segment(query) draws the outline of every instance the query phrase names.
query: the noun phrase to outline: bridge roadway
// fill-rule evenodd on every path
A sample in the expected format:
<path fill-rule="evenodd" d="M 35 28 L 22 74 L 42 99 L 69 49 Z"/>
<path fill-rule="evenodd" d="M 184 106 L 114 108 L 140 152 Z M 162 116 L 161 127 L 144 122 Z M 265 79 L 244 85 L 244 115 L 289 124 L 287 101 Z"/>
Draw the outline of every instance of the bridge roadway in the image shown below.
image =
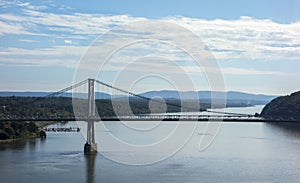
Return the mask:
<path fill-rule="evenodd" d="M 19 116 L 7 117 L 0 117 L 0 121 L 21 121 L 19 122 L 26 121 L 96 121 L 94 122 L 101 121 L 162 121 L 160 120 L 167 121 L 213 121 L 236 122 L 271 122 L 278 121 L 285 122 L 281 120 L 271 120 L 253 116 L 254 115 L 241 115 L 237 116 L 229 115 L 136 115 L 134 116 L 121 116 L 117 117 L 113 116 L 105 116 L 100 118 L 99 116 L 95 116 L 88 118 L 85 116 L 80 117 L 68 116 L 64 117 L 58 116 L 50 116 L 42 117 L 44 116 L 32 117 Z M 294 121 L 287 121 L 290 122 L 296 122 Z"/>

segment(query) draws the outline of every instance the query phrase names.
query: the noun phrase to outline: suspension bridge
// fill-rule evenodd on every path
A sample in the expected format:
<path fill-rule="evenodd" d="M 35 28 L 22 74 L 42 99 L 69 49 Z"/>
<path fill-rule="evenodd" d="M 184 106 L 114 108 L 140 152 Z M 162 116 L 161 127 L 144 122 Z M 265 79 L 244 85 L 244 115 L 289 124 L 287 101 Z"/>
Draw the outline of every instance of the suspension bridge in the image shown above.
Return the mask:
<path fill-rule="evenodd" d="M 86 153 L 97 152 L 97 145 L 95 141 L 95 137 L 94 122 L 101 121 L 153 121 L 157 120 L 174 121 L 238 121 L 259 122 L 268 121 L 264 119 L 254 115 L 234 113 L 223 112 L 219 112 L 211 110 L 204 111 L 208 114 L 203 114 L 199 115 L 199 109 L 193 108 L 188 106 L 184 106 L 172 103 L 164 102 L 160 100 L 157 100 L 136 94 L 94 79 L 87 79 L 56 92 L 50 94 L 42 98 L 47 98 L 56 97 L 66 92 L 74 90 L 76 88 L 87 84 L 88 88 L 87 93 L 87 113 L 83 115 L 62 116 L 58 115 L 44 116 L 0 116 L 0 121 L 87 121 L 87 141 L 84 147 L 84 152 Z M 183 114 L 178 113 L 168 114 L 169 113 L 161 114 L 141 114 L 135 115 L 113 116 L 100 116 L 96 113 L 95 100 L 95 83 L 100 85 L 125 94 L 131 96 L 136 97 L 140 99 L 148 101 L 152 101 L 165 104 L 168 106 L 178 107 L 180 109 L 185 109 L 191 111 L 195 111 L 195 113 Z M 39 97 L 37 100 L 41 100 Z"/>

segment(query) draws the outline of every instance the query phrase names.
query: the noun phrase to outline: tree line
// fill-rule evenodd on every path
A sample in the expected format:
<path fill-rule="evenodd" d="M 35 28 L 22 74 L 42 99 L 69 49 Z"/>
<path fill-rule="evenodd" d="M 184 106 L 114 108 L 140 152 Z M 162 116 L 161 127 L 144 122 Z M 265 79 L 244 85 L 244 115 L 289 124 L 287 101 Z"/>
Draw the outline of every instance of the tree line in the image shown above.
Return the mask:
<path fill-rule="evenodd" d="M 72 98 L 64 97 L 53 97 L 49 98 L 37 97 L 20 97 L 12 96 L 10 97 L 0 97 L 0 117 L 15 116 L 37 117 L 40 116 L 74 116 Z M 129 100 L 125 100 L 123 97 L 119 99 L 101 99 L 95 100 L 96 108 L 100 116 L 106 116 L 127 115 L 131 113 L 136 114 L 142 114 L 157 113 L 166 112 L 195 111 L 197 108 L 197 102 L 191 101 L 184 101 L 184 107 L 181 107 L 182 104 L 180 100 L 176 99 L 168 99 L 164 101 L 160 101 L 154 100 L 150 101 L 142 99 L 134 98 L 129 98 Z M 88 101 L 85 99 L 79 99 L 73 99 L 76 104 L 76 114 L 86 115 L 87 111 Z M 209 107 L 209 104 L 201 104 L 201 110 L 204 110 Z"/>

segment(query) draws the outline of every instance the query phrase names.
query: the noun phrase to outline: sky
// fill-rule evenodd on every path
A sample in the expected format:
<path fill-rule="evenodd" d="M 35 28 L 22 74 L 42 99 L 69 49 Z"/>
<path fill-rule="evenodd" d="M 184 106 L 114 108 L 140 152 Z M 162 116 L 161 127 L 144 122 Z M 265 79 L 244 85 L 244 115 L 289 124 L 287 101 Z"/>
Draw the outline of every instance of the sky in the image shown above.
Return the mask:
<path fill-rule="evenodd" d="M 194 0 L 179 1 L 173 0 L 163 0 L 141 1 L 137 0 L 119 1 L 113 0 L 109 1 L 49 0 L 0 0 L 0 91 L 56 91 L 71 85 L 78 71 L 78 66 L 82 63 L 93 44 L 107 39 L 98 53 L 102 56 L 109 51 L 111 45 L 119 43 L 121 36 L 129 36 L 128 32 L 120 32 L 126 28 L 133 23 L 143 21 L 161 21 L 173 24 L 184 29 L 200 38 L 202 42 L 199 46 L 200 52 L 209 50 L 217 64 L 223 76 L 225 91 L 238 91 L 263 94 L 286 95 L 300 90 L 300 2 L 296 0 L 282 0 L 222 1 L 212 0 L 208 1 Z M 100 79 L 105 82 L 111 83 L 115 81 L 118 74 L 123 77 L 116 84 L 122 88 L 126 87 L 137 93 L 151 90 L 176 89 L 184 91 L 195 90 L 208 90 L 212 89 L 207 72 L 215 72 L 211 69 L 205 70 L 198 67 L 187 54 L 183 53 L 178 46 L 160 42 L 140 42 L 125 47 L 112 57 L 108 65 L 101 70 Z M 165 31 L 152 29 L 147 23 L 140 27 L 139 35 L 133 35 L 140 38 L 155 31 Z M 176 42 L 184 32 L 177 32 L 168 42 Z M 190 87 L 184 79 L 184 74 L 189 76 L 196 86 Z M 182 41 L 189 51 L 194 40 L 187 39 Z M 88 72 L 97 66 L 92 65 L 84 71 Z M 117 37 L 111 38 L 116 29 L 119 33 Z M 161 32 L 162 36 L 169 32 Z M 168 82 L 171 78 L 175 82 Z"/>

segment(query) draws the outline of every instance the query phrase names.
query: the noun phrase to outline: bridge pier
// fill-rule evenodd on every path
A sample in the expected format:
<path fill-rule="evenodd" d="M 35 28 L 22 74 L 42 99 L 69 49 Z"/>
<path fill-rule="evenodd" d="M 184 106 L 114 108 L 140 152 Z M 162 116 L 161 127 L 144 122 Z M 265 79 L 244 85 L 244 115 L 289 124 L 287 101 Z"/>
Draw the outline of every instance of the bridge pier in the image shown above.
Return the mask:
<path fill-rule="evenodd" d="M 97 145 L 95 141 L 95 136 L 94 125 L 94 121 L 89 121 L 87 125 L 87 141 L 84 146 L 84 153 L 87 154 L 92 154 L 97 153 Z"/>
<path fill-rule="evenodd" d="M 95 141 L 95 137 L 94 122 L 92 118 L 95 116 L 95 112 L 96 108 L 95 109 L 94 92 L 94 84 L 95 80 L 93 79 L 88 79 L 88 118 L 89 120 L 87 122 L 87 141 L 84 146 L 84 153 L 87 154 L 93 154 L 97 153 L 97 145 Z"/>
<path fill-rule="evenodd" d="M 97 144 L 96 143 L 92 144 L 90 144 L 86 143 L 84 146 L 84 154 L 88 155 L 91 154 L 96 154 L 97 152 Z"/>

